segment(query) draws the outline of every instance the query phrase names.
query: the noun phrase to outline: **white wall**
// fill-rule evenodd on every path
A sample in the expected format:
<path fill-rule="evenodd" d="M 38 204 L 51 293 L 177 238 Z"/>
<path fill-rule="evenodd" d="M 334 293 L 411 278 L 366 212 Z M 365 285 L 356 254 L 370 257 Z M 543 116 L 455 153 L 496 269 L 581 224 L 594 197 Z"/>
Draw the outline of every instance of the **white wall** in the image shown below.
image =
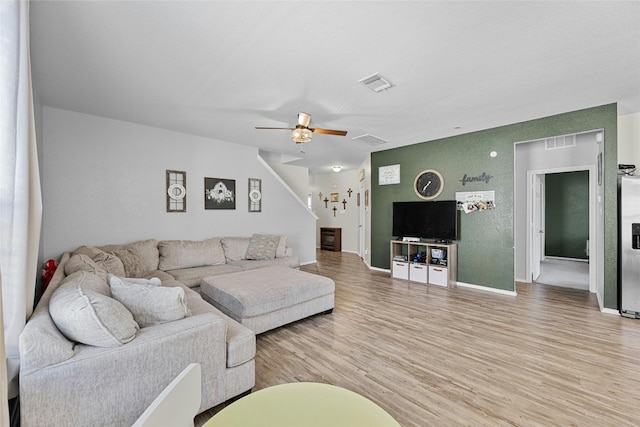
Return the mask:
<path fill-rule="evenodd" d="M 320 247 L 320 227 L 337 227 L 342 228 L 342 251 L 358 253 L 359 245 L 358 237 L 359 211 L 356 201 L 360 186 L 357 169 L 335 173 L 313 176 L 311 180 L 312 204 L 312 209 L 318 217 L 316 236 L 316 245 Z M 331 193 L 337 193 L 339 202 L 333 203 L 329 201 L 325 208 L 324 197 L 331 199 Z M 346 209 L 342 201 L 347 200 Z M 350 197 L 348 192 L 350 188 L 352 192 Z M 323 197 L 318 197 L 321 192 Z M 334 217 L 334 206 L 336 209 Z"/>
<path fill-rule="evenodd" d="M 288 235 L 289 245 L 304 263 L 315 262 L 315 218 L 264 164 L 259 158 L 257 149 L 212 139 L 52 108 L 43 108 L 43 157 L 42 172 L 44 212 L 42 237 L 43 259 L 58 258 L 63 251 L 72 250 L 83 244 L 94 245 L 129 242 L 148 238 L 197 240 L 215 236 L 249 236 L 255 232 L 282 233 Z M 236 210 L 204 210 L 204 177 L 236 179 Z M 166 169 L 187 171 L 187 213 L 166 213 L 165 174 Z M 249 177 L 262 179 L 263 195 L 262 213 L 248 213 L 248 194 L 247 181 Z"/>
<path fill-rule="evenodd" d="M 309 184 L 310 180 L 308 168 L 282 163 L 280 155 L 271 153 L 261 152 L 260 154 L 269 165 L 287 184 L 306 206 L 307 196 L 310 186 Z"/>
<path fill-rule="evenodd" d="M 626 115 L 618 116 L 618 164 L 635 164 L 637 169 L 636 175 L 640 175 L 640 112 Z"/>

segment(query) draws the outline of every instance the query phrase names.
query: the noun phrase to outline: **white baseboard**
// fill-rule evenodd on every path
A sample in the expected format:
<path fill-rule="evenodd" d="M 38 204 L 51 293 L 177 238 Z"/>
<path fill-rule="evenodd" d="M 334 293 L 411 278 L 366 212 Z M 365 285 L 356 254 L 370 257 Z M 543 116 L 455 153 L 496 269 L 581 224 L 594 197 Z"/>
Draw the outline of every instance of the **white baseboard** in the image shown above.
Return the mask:
<path fill-rule="evenodd" d="M 515 291 L 510 291 L 483 286 L 461 282 L 457 281 L 456 284 L 457 286 L 469 288 L 484 291 L 496 293 L 506 295 L 513 296 L 517 296 L 517 292 Z"/>
<path fill-rule="evenodd" d="M 551 259 L 560 260 L 572 261 L 589 263 L 589 259 L 582 259 L 565 257 L 553 256 L 546 256 L 545 258 Z"/>
<path fill-rule="evenodd" d="M 313 264 L 317 263 L 317 260 L 315 260 L 311 261 L 302 263 L 300 263 L 301 266 L 306 265 Z"/>
<path fill-rule="evenodd" d="M 385 272 L 390 274 L 391 272 L 391 270 L 390 269 L 386 269 L 377 267 L 375 267 L 368 265 L 369 269 L 372 270 L 381 272 Z"/>
<path fill-rule="evenodd" d="M 600 311 L 605 314 L 608 314 L 620 316 L 620 312 L 618 310 L 607 308 L 601 308 L 601 310 Z"/>

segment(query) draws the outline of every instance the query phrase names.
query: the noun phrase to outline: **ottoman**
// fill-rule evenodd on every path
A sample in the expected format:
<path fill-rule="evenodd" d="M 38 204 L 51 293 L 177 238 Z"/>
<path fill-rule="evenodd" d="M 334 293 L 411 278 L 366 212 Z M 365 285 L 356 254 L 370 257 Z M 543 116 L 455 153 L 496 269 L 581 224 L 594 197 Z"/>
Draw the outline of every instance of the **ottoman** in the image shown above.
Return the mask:
<path fill-rule="evenodd" d="M 233 319 L 244 325 L 258 334 L 320 312 L 331 313 L 334 306 L 335 283 L 332 279 L 283 266 L 275 266 L 202 278 L 200 290 L 202 297 L 208 302 Z"/>

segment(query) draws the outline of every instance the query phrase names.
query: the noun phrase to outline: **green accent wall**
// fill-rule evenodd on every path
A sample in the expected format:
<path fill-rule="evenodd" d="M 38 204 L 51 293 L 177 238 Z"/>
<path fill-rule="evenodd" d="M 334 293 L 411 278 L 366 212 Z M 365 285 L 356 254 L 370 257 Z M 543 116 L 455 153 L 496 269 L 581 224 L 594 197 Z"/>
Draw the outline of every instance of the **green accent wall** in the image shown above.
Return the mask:
<path fill-rule="evenodd" d="M 474 191 L 495 190 L 496 210 L 465 214 L 460 212 L 460 237 L 458 241 L 458 281 L 503 290 L 514 291 L 514 143 L 604 128 L 604 229 L 604 282 L 604 307 L 617 309 L 617 201 L 616 188 L 617 158 L 617 104 L 610 104 L 533 120 L 372 153 L 371 158 L 371 264 L 375 267 L 389 269 L 389 241 L 392 237 L 392 202 L 420 200 L 413 191 L 413 183 L 417 174 L 425 169 L 435 169 L 443 175 L 445 181 L 444 190 L 436 200 L 453 200 L 457 191 Z M 378 167 L 400 163 L 401 184 L 378 185 Z M 462 184 L 461 180 L 464 175 L 477 176 L 484 172 L 493 176 L 488 184 L 477 182 Z M 496 150 L 498 157 L 490 157 L 489 152 Z"/>
<path fill-rule="evenodd" d="M 545 174 L 545 255 L 579 259 L 588 259 L 585 249 L 589 236 L 589 171 L 577 171 L 564 173 Z"/>

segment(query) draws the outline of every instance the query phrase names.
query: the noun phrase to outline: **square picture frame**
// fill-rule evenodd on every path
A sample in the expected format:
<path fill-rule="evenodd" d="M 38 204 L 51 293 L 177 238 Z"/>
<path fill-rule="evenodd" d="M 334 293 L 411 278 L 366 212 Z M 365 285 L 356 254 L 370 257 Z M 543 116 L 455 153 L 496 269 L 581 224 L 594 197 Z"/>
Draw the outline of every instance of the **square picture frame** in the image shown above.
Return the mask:
<path fill-rule="evenodd" d="M 227 209 L 235 210 L 236 206 L 236 189 L 235 180 L 231 179 L 214 178 L 204 177 L 204 205 L 206 210 Z"/>
<path fill-rule="evenodd" d="M 339 202 L 339 193 L 331 193 L 330 196 L 330 201 L 333 203 Z"/>

